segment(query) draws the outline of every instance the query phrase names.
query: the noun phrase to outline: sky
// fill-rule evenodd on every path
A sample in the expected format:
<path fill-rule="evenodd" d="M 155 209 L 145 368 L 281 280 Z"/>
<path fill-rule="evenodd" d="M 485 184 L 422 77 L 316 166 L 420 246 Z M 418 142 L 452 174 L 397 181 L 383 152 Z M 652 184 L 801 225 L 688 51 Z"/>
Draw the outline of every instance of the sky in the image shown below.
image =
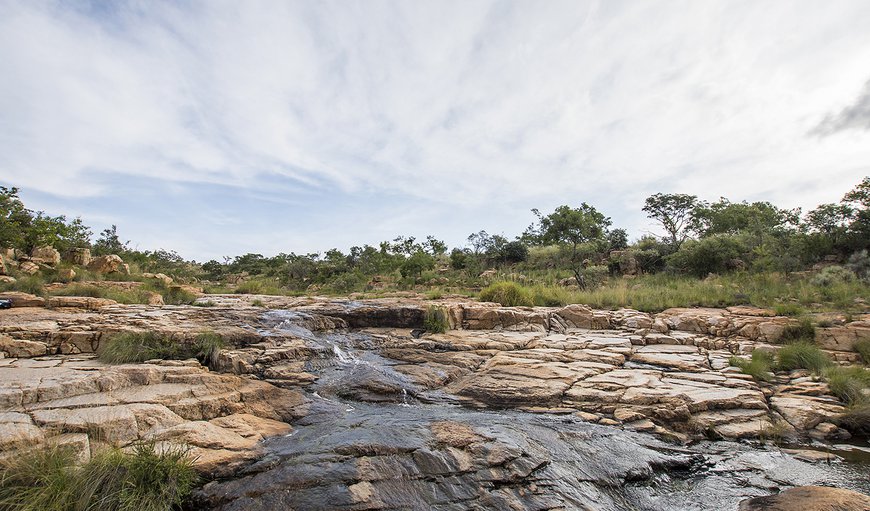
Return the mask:
<path fill-rule="evenodd" d="M 704 199 L 765 200 L 790 209 L 837 201 L 870 171 L 870 2 L 865 0 L 507 1 L 193 1 L 82 1 L 0 0 L 0 186 L 17 186 L 28 208 L 80 218 L 97 232 L 115 223 L 121 237 L 140 249 L 170 248 L 199 261 L 246 253 L 315 252 L 428 233 L 460 247 L 470 233 L 482 230 L 512 238 L 534 221 L 532 207 L 546 213 L 563 204 L 591 203 L 635 238 L 658 229 L 640 210 L 646 197 L 654 193 L 691 193 Z"/>

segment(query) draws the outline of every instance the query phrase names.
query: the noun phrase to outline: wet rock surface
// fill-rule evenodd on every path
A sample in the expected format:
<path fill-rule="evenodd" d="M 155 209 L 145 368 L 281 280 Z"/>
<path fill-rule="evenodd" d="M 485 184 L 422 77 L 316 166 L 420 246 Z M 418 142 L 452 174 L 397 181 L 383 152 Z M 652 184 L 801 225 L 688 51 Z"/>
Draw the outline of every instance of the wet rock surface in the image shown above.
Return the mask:
<path fill-rule="evenodd" d="M 48 441 L 65 441 L 91 449 L 93 441 L 127 445 L 138 440 L 188 443 L 195 448 L 203 472 L 230 478 L 206 485 L 198 494 L 198 506 L 209 509 L 735 509 L 741 500 L 796 486 L 821 484 L 869 492 L 866 447 L 835 448 L 810 442 L 843 442 L 850 434 L 836 425 L 844 409 L 824 383 L 799 370 L 762 384 L 728 366 L 731 355 L 747 356 L 755 349 L 777 349 L 771 343 L 789 320 L 758 309 L 674 309 L 654 316 L 630 310 L 595 311 L 579 304 L 561 308 L 510 308 L 470 302 L 440 302 L 453 329 L 441 335 L 419 331 L 428 302 L 390 299 L 365 301 L 227 296 L 208 296 L 209 306 L 128 306 L 70 301 L 68 306 L 13 308 L 0 316 L 0 410 L 1 454 Z M 194 361 L 105 366 L 91 356 L 115 332 L 148 330 L 188 343 L 201 331 L 215 331 L 228 341 L 210 373 Z M 772 430 L 806 444 L 792 453 L 736 441 L 770 436 Z M 854 360 L 847 343 L 831 343 L 836 360 Z M 859 324 L 847 339 L 864 335 Z"/>

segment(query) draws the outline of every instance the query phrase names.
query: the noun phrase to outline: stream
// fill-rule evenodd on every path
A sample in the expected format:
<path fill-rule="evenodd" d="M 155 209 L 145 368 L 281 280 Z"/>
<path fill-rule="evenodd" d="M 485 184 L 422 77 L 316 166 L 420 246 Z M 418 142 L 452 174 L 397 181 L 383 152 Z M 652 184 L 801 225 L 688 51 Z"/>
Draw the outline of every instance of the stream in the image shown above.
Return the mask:
<path fill-rule="evenodd" d="M 316 347 L 323 356 L 309 361 L 306 370 L 318 375 L 318 381 L 304 389 L 311 401 L 307 415 L 293 424 L 293 433 L 264 441 L 265 455 L 232 480 L 211 482 L 197 494 L 204 507 L 232 510 L 294 509 L 299 510 L 366 509 L 499 510 L 734 510 L 742 499 L 774 493 L 792 486 L 812 485 L 835 486 L 870 494 L 870 449 L 864 444 L 799 446 L 836 452 L 843 461 L 811 463 L 796 459 L 779 448 L 754 442 L 705 441 L 683 446 L 667 442 L 649 434 L 585 422 L 573 415 L 540 414 L 506 410 L 464 408 L 448 393 L 417 388 L 408 377 L 392 369 L 395 362 L 380 355 L 375 341 L 364 332 L 314 333 L 300 324 L 305 314 L 273 310 L 264 316 L 265 331 L 293 335 Z"/>

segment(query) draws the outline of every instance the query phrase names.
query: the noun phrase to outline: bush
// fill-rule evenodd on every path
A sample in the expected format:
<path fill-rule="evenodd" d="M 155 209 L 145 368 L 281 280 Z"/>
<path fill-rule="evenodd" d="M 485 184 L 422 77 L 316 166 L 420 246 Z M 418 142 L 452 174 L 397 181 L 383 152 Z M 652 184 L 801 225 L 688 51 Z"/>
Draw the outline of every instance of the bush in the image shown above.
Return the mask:
<path fill-rule="evenodd" d="M 864 404 L 854 406 L 847 409 L 846 413 L 841 416 L 839 420 L 840 425 L 854 434 L 866 436 L 870 436 L 870 404 Z"/>
<path fill-rule="evenodd" d="M 533 299 L 531 293 L 525 288 L 513 282 L 505 281 L 492 284 L 480 292 L 479 297 L 481 301 L 492 302 L 499 303 L 504 306 L 530 306 L 534 305 Z"/>
<path fill-rule="evenodd" d="M 436 333 L 445 333 L 449 328 L 449 324 L 446 311 L 442 308 L 433 306 L 428 307 L 424 317 L 424 328 L 427 332 Z"/>
<path fill-rule="evenodd" d="M 868 250 L 864 249 L 851 255 L 847 263 L 846 267 L 862 280 L 866 282 L 870 282 L 870 255 L 868 255 Z"/>
<path fill-rule="evenodd" d="M 76 466 L 76 453 L 67 447 L 38 448 L 19 456 L 7 458 L 0 463 L 0 509 L 27 511 L 167 511 L 180 508 L 199 481 L 186 448 L 179 447 L 157 450 L 153 444 L 137 444 L 129 454 L 115 448 L 104 449 L 96 452 L 90 461 L 81 466 Z"/>
<path fill-rule="evenodd" d="M 797 369 L 808 369 L 815 373 L 820 374 L 832 364 L 830 358 L 815 345 L 803 341 L 790 344 L 783 347 L 777 352 L 777 369 L 787 371 Z"/>
<path fill-rule="evenodd" d="M 859 353 L 865 365 L 870 365 L 870 340 L 865 339 L 855 342 L 854 347 L 855 351 Z"/>
<path fill-rule="evenodd" d="M 723 273 L 730 270 L 735 269 L 735 261 L 747 252 L 747 248 L 738 238 L 728 235 L 715 235 L 698 240 L 689 240 L 683 243 L 678 251 L 667 258 L 668 265 L 679 272 L 692 274 L 699 277 L 703 277 L 711 273 Z"/>
<path fill-rule="evenodd" d="M 812 343 L 815 339 L 815 326 L 810 318 L 804 317 L 796 324 L 790 324 L 784 328 L 779 340 L 784 343 L 803 342 Z"/>
<path fill-rule="evenodd" d="M 207 332 L 199 334 L 192 343 L 185 343 L 174 340 L 167 336 L 151 332 L 125 332 L 113 336 L 102 346 L 98 353 L 100 359 L 108 363 L 137 363 L 152 359 L 179 360 L 191 358 L 197 358 L 202 364 L 213 365 L 220 350 L 224 345 L 223 340 L 218 334 Z"/>
<path fill-rule="evenodd" d="M 768 381 L 772 380 L 771 373 L 772 368 L 775 364 L 775 358 L 773 354 L 767 351 L 757 349 L 752 352 L 750 361 L 737 357 L 731 357 L 729 362 L 732 366 L 739 367 L 744 374 L 749 374 L 755 379 L 761 381 Z"/>
<path fill-rule="evenodd" d="M 848 269 L 841 266 L 829 266 L 824 268 L 816 275 L 811 280 L 811 284 L 816 286 L 825 287 L 830 287 L 836 284 L 847 283 L 852 282 L 855 278 L 855 274 Z"/>

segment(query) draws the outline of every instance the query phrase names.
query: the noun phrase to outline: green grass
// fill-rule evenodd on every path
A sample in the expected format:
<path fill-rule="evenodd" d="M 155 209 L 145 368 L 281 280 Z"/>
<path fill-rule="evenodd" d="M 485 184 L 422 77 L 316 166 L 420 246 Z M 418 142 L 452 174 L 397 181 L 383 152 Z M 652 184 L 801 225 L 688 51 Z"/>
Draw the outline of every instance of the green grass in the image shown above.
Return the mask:
<path fill-rule="evenodd" d="M 805 314 L 805 308 L 800 305 L 793 303 L 785 303 L 781 304 L 775 304 L 773 308 L 776 315 L 785 316 L 799 316 Z"/>
<path fill-rule="evenodd" d="M 424 318 L 424 328 L 427 332 L 436 333 L 445 333 L 449 328 L 449 324 L 446 311 L 442 308 L 433 306 L 429 306 L 426 311 Z"/>
<path fill-rule="evenodd" d="M 726 307 L 736 305 L 751 305 L 773 309 L 778 313 L 786 315 L 801 315 L 805 310 L 843 312 L 856 309 L 854 300 L 857 296 L 870 301 L 870 286 L 857 280 L 849 282 L 840 282 L 827 286 L 814 285 L 809 278 L 771 273 L 735 273 L 704 279 L 661 273 L 641 276 L 632 279 L 612 278 L 598 288 L 582 291 L 563 287 L 556 284 L 566 274 L 555 271 L 542 272 L 527 271 L 525 275 L 528 282 L 537 283 L 527 287 L 520 285 L 530 295 L 530 299 L 521 303 L 552 306 L 579 303 L 602 309 L 631 308 L 647 312 L 657 312 L 674 307 Z"/>
<path fill-rule="evenodd" d="M 259 279 L 252 279 L 238 284 L 234 291 L 235 293 L 242 294 L 252 294 L 275 295 L 281 294 L 279 288 L 271 281 Z"/>
<path fill-rule="evenodd" d="M 438 300 L 444 297 L 444 291 L 440 288 L 435 288 L 437 289 L 430 290 L 425 293 L 425 298 L 428 300 Z"/>
<path fill-rule="evenodd" d="M 855 342 L 854 347 L 855 351 L 859 353 L 865 365 L 870 365 L 870 340 L 865 339 Z"/>
<path fill-rule="evenodd" d="M 787 371 L 798 369 L 807 369 L 815 373 L 820 374 L 826 369 L 832 365 L 831 359 L 820 349 L 816 346 L 807 342 L 801 341 L 781 347 L 777 354 L 777 362 L 776 366 L 778 370 Z"/>
<path fill-rule="evenodd" d="M 153 332 L 124 332 L 111 337 L 98 349 L 98 355 L 101 361 L 114 364 L 129 363 L 137 363 L 152 359 L 179 360 L 191 358 L 196 358 L 203 364 L 213 366 L 224 343 L 220 335 L 210 332 L 201 333 L 191 342 L 181 342 L 172 339 L 167 336 Z"/>
<path fill-rule="evenodd" d="M 870 435 L 870 403 L 864 403 L 852 406 L 847 409 L 846 413 L 841 416 L 839 420 L 839 425 L 850 431 L 854 435 L 860 435 L 866 438 Z"/>
<path fill-rule="evenodd" d="M 534 304 L 532 293 L 526 288 L 513 282 L 505 281 L 497 282 L 487 287 L 480 292 L 479 297 L 482 301 L 499 303 L 504 306 L 533 306 Z"/>
<path fill-rule="evenodd" d="M 0 291 L 13 291 L 22 292 L 39 296 L 44 295 L 44 288 L 45 280 L 38 274 L 30 276 L 18 276 L 16 281 L 11 283 L 0 283 Z"/>
<path fill-rule="evenodd" d="M 755 379 L 761 381 L 770 381 L 772 377 L 771 373 L 777 363 L 774 354 L 764 350 L 754 350 L 751 355 L 751 359 L 748 361 L 739 357 L 731 357 L 729 362 L 732 366 L 739 367 L 743 373 L 751 375 Z"/>
<path fill-rule="evenodd" d="M 265 303 L 260 299 L 256 299 L 252 301 L 252 306 L 257 307 L 265 307 Z"/>
<path fill-rule="evenodd" d="M 106 448 L 95 452 L 91 460 L 82 465 L 77 465 L 75 452 L 67 447 L 50 447 L 38 448 L 0 462 L 0 511 L 168 511 L 182 506 L 198 482 L 198 478 L 187 450 L 181 446 L 158 451 L 153 444 L 136 444 L 129 453 L 115 448 Z"/>

